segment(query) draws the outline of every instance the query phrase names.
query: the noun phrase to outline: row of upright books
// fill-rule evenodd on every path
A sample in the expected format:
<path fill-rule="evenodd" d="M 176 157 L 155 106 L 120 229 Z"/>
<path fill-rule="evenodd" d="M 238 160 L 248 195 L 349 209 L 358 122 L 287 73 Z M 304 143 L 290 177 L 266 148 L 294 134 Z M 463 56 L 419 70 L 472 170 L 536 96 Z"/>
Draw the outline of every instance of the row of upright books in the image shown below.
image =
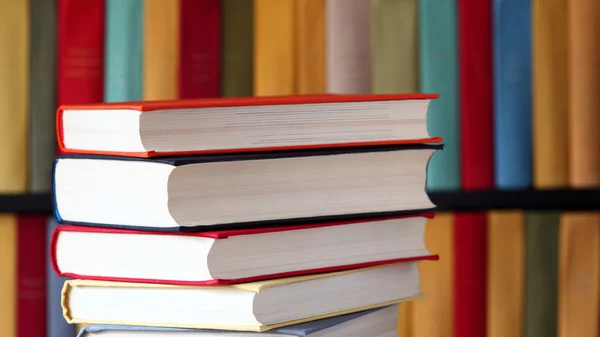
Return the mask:
<path fill-rule="evenodd" d="M 439 259 L 428 251 L 424 242 L 425 225 L 435 207 L 426 195 L 427 163 L 436 150 L 441 149 L 440 138 L 431 138 L 426 129 L 427 106 L 436 95 L 322 95 L 304 96 L 172 101 L 66 106 L 58 110 L 59 145 L 63 153 L 55 160 L 54 175 L 55 214 L 61 223 L 54 233 L 51 245 L 51 258 L 57 274 L 74 278 L 65 282 L 62 292 L 63 315 L 68 322 L 88 324 L 80 333 L 87 336 L 137 336 L 146 332 L 207 336 L 217 332 L 229 337 L 262 332 L 269 336 L 396 336 L 399 304 L 421 296 L 418 261 Z"/>

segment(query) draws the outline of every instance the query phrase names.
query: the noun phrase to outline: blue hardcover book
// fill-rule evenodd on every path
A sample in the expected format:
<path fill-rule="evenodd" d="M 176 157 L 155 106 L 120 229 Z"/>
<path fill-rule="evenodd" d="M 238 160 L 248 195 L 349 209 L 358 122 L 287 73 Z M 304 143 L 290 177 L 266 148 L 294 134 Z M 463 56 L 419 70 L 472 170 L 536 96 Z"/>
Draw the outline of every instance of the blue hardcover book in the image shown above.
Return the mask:
<path fill-rule="evenodd" d="M 137 101 L 142 99 L 142 48 L 143 0 L 106 0 L 105 73 L 104 89 L 105 95 L 104 100 L 108 102 Z"/>
<path fill-rule="evenodd" d="M 531 78 L 531 4 L 529 0 L 494 0 L 493 21 L 494 79 L 494 97 L 495 183 L 498 188 L 512 189 L 521 188 L 528 188 L 532 186 L 532 161 Z"/>
<path fill-rule="evenodd" d="M 456 0 L 420 0 L 419 7 L 420 91 L 430 93 L 440 93 L 440 98 L 430 104 L 428 112 L 428 131 L 433 136 L 442 136 L 444 143 L 444 150 L 434 154 L 429 164 L 427 187 L 431 191 L 446 190 L 456 190 L 460 188 L 459 150 L 459 97 L 457 39 L 457 23 Z"/>
<path fill-rule="evenodd" d="M 93 325 L 82 328 L 77 337 L 117 337 L 138 337 L 141 331 L 148 336 L 211 337 L 218 335 L 220 337 L 266 336 L 275 337 L 307 337 L 315 335 L 320 337 L 337 336 L 355 337 L 384 336 L 395 336 L 397 327 L 398 305 L 370 310 L 289 326 L 264 332 L 247 332 L 220 330 L 186 329 L 115 325 Z"/>
<path fill-rule="evenodd" d="M 46 262 L 46 269 L 47 287 L 46 291 L 47 299 L 46 307 L 47 323 L 47 337 L 65 337 L 75 336 L 76 332 L 76 326 L 68 324 L 64 318 L 61 303 L 61 295 L 64 282 L 68 278 L 58 277 L 52 267 L 49 257 Z M 52 217 L 48 218 L 46 239 L 47 245 L 46 249 L 50 252 L 50 243 L 53 231 L 58 225 L 57 221 Z"/>

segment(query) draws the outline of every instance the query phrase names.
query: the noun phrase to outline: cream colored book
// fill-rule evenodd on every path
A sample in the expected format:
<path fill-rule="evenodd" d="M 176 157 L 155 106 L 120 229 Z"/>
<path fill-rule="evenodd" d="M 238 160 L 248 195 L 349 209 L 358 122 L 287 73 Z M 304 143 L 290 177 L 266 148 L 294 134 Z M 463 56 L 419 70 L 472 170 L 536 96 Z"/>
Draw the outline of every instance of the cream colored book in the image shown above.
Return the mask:
<path fill-rule="evenodd" d="M 264 331 L 284 326 L 395 304 L 420 296 L 420 283 L 417 262 L 409 262 L 338 272 L 286 278 L 227 286 L 183 286 L 75 280 L 66 281 L 62 293 L 62 306 L 65 319 L 70 323 L 83 323 L 219 329 L 245 331 Z"/>

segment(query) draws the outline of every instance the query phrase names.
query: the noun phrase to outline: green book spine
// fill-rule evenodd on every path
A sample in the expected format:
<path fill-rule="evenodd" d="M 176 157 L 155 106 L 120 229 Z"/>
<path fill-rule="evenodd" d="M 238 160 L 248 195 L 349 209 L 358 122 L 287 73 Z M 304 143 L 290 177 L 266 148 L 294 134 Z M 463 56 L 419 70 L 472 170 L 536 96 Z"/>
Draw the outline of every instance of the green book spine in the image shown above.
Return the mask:
<path fill-rule="evenodd" d="M 29 132 L 29 192 L 49 192 L 51 187 L 53 159 L 56 153 L 56 138 L 55 129 L 56 97 L 56 8 L 55 1 L 37 0 L 30 0 L 30 34 L 31 38 L 30 53 L 30 88 L 29 103 L 30 109 Z"/>
<path fill-rule="evenodd" d="M 525 216 L 525 300 L 524 337 L 552 337 L 557 335 L 557 316 L 558 270 L 559 228 L 560 214 L 556 212 L 527 212 Z"/>
<path fill-rule="evenodd" d="M 109 102 L 137 101 L 142 99 L 142 28 L 143 4 L 142 0 L 107 0 L 105 18 L 106 22 L 105 27 L 106 32 L 105 39 L 105 60 L 104 101 Z"/>
<path fill-rule="evenodd" d="M 418 91 L 418 41 L 417 0 L 373 0 L 372 5 L 372 25 L 373 29 L 372 42 L 372 67 L 372 89 L 375 94 L 414 93 Z"/>
<path fill-rule="evenodd" d="M 253 0 L 223 0 L 221 4 L 222 43 L 221 82 L 221 96 L 226 97 L 244 97 L 253 95 Z"/>
<path fill-rule="evenodd" d="M 437 93 L 441 95 L 439 99 L 433 101 L 429 107 L 428 118 L 428 129 L 431 136 L 442 136 L 445 146 L 443 151 L 436 151 L 429 164 L 427 184 L 428 190 L 456 190 L 460 189 L 459 150 L 459 119 L 457 33 L 457 13 L 455 0 L 419 0 L 419 47 L 420 91 L 427 93 Z"/>

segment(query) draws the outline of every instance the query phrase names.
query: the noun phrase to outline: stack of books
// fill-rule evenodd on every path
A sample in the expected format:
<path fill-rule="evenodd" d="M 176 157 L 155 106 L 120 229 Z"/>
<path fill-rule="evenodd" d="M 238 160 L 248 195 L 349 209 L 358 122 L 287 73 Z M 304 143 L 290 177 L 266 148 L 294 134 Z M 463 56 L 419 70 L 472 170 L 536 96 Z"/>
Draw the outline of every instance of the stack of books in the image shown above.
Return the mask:
<path fill-rule="evenodd" d="M 81 331 L 81 335 L 130 337 L 143 335 L 244 336 L 262 332 L 268 336 L 396 336 L 398 303 L 421 296 L 417 261 L 439 259 L 428 251 L 424 242 L 425 225 L 435 207 L 426 194 L 427 163 L 434 152 L 441 147 L 439 138 L 431 138 L 427 131 L 427 107 L 435 95 L 333 95 L 116 103 L 60 107 L 56 118 L 61 152 L 54 164 L 55 213 L 61 224 L 54 233 L 51 246 L 52 263 L 59 275 L 75 278 L 66 282 L 62 294 L 63 313 L 67 322 L 90 324 Z"/>

